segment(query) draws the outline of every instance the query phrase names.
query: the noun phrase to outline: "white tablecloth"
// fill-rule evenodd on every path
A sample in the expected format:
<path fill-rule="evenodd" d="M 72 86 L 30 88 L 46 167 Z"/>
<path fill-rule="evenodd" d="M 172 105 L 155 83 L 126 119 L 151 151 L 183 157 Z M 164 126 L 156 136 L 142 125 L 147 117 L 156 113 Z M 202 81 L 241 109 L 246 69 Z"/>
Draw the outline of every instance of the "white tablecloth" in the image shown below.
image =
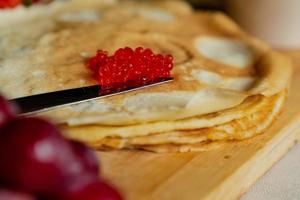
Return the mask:
<path fill-rule="evenodd" d="M 272 167 L 270 171 L 269 171 L 253 185 L 251 189 L 240 199 L 243 200 L 300 200 L 300 145 L 299 143 L 291 149 L 283 158 Z"/>

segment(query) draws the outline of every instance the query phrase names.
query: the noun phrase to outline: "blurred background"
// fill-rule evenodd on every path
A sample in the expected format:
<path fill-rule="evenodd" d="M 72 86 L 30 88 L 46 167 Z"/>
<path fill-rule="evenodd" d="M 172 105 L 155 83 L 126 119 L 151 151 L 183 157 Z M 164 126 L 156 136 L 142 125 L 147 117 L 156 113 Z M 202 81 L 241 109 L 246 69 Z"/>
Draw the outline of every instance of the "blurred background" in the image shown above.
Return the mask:
<path fill-rule="evenodd" d="M 287 49 L 300 48 L 300 0 L 253 0 L 249 1 L 243 0 L 187 0 L 197 9 L 221 10 L 224 11 L 230 16 L 245 30 L 255 36 L 266 41 L 274 47 L 278 49 Z"/>

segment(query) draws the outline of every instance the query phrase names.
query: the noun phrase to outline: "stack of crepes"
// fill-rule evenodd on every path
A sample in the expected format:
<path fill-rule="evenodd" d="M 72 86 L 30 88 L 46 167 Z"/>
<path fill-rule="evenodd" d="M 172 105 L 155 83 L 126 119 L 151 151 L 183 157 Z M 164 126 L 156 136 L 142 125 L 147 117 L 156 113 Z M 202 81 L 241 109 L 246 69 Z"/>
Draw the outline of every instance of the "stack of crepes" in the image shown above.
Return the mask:
<path fill-rule="evenodd" d="M 291 64 L 289 60 L 261 41 L 246 34 L 231 20 L 222 13 L 195 11 L 187 4 L 181 1 L 144 1 L 140 2 L 124 1 L 99 1 L 95 0 L 83 1 L 73 1 L 53 2 L 48 5 L 37 6 L 28 9 L 20 8 L 8 11 L 0 11 L 1 22 L 6 21 L 0 28 L 0 91 L 10 98 L 97 84 L 92 75 L 85 65 L 85 61 L 99 49 L 112 53 L 117 49 L 125 46 L 151 48 L 155 53 L 170 54 L 174 56 L 173 82 L 159 86 L 44 112 L 38 115 L 50 118 L 64 129 L 66 137 L 83 142 L 97 149 L 142 149 L 157 152 L 180 152 L 209 150 L 227 141 L 234 141 L 249 138 L 264 132 L 274 121 L 282 110 L 286 99 L 291 73 Z"/>

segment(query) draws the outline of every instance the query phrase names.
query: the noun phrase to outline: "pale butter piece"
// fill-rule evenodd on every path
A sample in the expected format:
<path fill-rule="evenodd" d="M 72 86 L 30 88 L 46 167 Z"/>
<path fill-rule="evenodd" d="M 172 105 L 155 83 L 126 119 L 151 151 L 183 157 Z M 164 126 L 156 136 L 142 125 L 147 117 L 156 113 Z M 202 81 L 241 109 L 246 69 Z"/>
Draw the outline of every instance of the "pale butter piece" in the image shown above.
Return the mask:
<path fill-rule="evenodd" d="M 152 111 L 159 110 L 159 111 L 168 110 L 172 107 L 171 111 L 172 110 L 176 108 L 181 109 L 185 108 L 191 98 L 192 98 L 193 94 L 186 92 L 171 92 L 167 93 L 151 93 L 147 94 L 143 93 L 133 96 L 126 98 L 123 104 L 124 108 L 129 111 L 132 112 L 142 112 L 140 111 L 148 112 L 152 110 Z"/>
<path fill-rule="evenodd" d="M 216 37 L 198 37 L 195 41 L 195 47 L 199 52 L 199 53 L 208 58 L 217 61 L 221 63 L 230 65 L 241 69 L 246 67 L 250 65 L 254 62 L 255 58 L 255 53 L 253 49 L 248 45 L 244 42 L 236 39 L 231 39 Z"/>
<path fill-rule="evenodd" d="M 157 21 L 166 22 L 170 22 L 174 20 L 174 16 L 171 14 L 165 11 L 157 9 L 138 9 L 137 12 L 140 15 L 146 18 Z"/>
<path fill-rule="evenodd" d="M 95 22 L 100 20 L 100 14 L 98 12 L 90 10 L 82 10 L 80 11 L 74 11 L 65 13 L 59 16 L 58 20 L 64 22 Z"/>
<path fill-rule="evenodd" d="M 192 73 L 193 77 L 201 83 L 204 83 L 211 86 L 219 88 L 229 89 L 239 91 L 246 91 L 250 89 L 253 85 L 254 84 L 256 79 L 253 77 L 248 76 L 242 77 L 224 77 L 217 73 L 201 69 L 197 70 L 193 70 Z"/>
<path fill-rule="evenodd" d="M 247 96 L 247 95 L 243 93 L 239 93 L 234 91 L 230 91 L 216 88 L 207 88 L 209 89 L 205 89 L 201 90 L 195 94 L 193 98 L 188 103 L 186 108 L 191 111 L 191 112 L 196 111 L 194 114 L 200 115 L 205 114 L 216 112 L 225 109 L 239 105 Z"/>
<path fill-rule="evenodd" d="M 222 86 L 225 88 L 235 90 L 242 91 L 246 91 L 250 89 L 254 86 L 256 79 L 253 77 L 241 77 L 237 78 L 229 78 L 224 81 Z"/>
<path fill-rule="evenodd" d="M 223 80 L 222 76 L 216 73 L 205 70 L 193 70 L 192 72 L 193 78 L 194 76 L 197 80 L 206 84 L 213 85 L 217 85 L 221 84 L 224 80 Z"/>

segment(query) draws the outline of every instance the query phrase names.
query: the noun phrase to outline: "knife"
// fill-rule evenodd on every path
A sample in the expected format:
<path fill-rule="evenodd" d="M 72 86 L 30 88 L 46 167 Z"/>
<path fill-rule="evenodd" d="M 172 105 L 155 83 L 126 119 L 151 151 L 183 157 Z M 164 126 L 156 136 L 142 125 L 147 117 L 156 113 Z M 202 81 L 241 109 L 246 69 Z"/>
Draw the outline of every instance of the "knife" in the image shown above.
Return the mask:
<path fill-rule="evenodd" d="M 12 99 L 10 100 L 18 105 L 21 109 L 21 115 L 29 115 L 47 111 L 64 106 L 68 106 L 89 101 L 117 95 L 144 89 L 149 87 L 153 87 L 173 81 L 173 78 L 166 78 L 143 86 L 137 87 L 133 87 L 127 88 L 117 92 L 109 92 L 101 95 L 101 85 L 96 85 L 90 86 L 71 89 L 64 90 L 47 93 L 45 93 L 29 96 Z"/>

